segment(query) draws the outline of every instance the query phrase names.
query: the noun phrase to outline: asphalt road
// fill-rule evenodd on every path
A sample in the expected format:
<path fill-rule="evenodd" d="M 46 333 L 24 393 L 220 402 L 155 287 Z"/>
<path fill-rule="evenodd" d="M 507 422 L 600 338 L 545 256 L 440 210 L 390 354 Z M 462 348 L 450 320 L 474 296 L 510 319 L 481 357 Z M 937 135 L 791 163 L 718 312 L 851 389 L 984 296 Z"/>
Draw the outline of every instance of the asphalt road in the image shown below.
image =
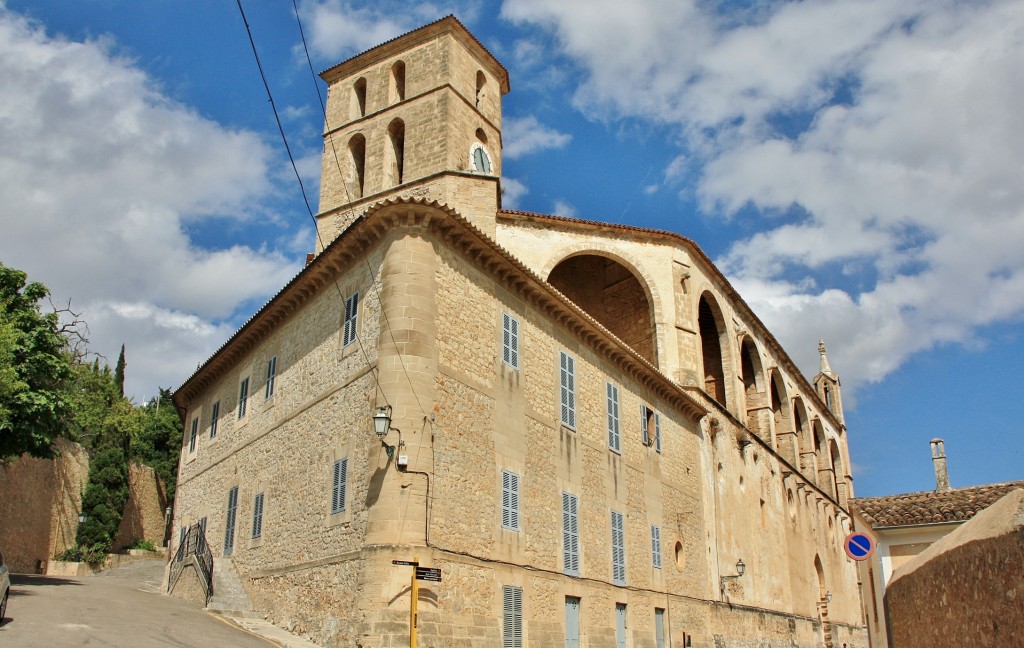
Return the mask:
<path fill-rule="evenodd" d="M 13 574 L 7 617 L 0 626 L 0 646 L 24 648 L 63 648 L 67 647 L 114 648 L 216 647 L 267 648 L 277 644 L 251 634 L 189 603 L 159 593 L 163 561 L 147 561 L 129 565 L 94 576 L 72 579 Z"/>

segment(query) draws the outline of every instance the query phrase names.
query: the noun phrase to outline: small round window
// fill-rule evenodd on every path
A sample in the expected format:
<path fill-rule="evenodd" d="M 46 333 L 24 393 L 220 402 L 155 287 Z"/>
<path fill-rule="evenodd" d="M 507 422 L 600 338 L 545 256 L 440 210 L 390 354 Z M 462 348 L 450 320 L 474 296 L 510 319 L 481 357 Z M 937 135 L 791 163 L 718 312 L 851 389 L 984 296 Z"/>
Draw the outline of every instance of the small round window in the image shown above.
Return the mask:
<path fill-rule="evenodd" d="M 472 147 L 470 153 L 470 164 L 473 171 L 484 173 L 492 173 L 492 167 L 490 157 L 485 148 L 480 143 L 475 143 Z"/>

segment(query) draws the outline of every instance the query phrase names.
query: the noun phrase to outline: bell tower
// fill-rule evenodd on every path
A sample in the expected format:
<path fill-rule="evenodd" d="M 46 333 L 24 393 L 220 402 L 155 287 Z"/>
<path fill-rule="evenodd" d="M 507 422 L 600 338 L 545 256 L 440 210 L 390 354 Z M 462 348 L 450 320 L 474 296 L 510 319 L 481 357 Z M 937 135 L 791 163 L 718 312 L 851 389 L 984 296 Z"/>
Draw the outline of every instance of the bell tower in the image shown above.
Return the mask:
<path fill-rule="evenodd" d="M 321 241 L 325 246 L 371 205 L 395 196 L 423 198 L 447 204 L 493 238 L 500 197 L 501 146 L 501 96 L 509 91 L 508 72 L 455 17 L 449 16 L 362 53 L 321 73 L 328 86 L 327 116 L 325 125 L 318 228 Z"/>

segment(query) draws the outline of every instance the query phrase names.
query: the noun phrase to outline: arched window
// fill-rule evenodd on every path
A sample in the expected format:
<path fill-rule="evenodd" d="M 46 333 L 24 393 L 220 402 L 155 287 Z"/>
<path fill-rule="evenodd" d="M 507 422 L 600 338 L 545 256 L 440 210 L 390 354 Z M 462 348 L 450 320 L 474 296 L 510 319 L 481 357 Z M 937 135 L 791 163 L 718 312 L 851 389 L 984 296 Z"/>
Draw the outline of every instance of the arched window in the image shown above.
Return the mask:
<path fill-rule="evenodd" d="M 698 320 L 704 370 L 704 382 L 705 390 L 709 396 L 719 402 L 723 407 L 727 405 L 727 396 L 722 349 L 722 344 L 724 329 L 724 323 L 713 299 L 706 293 L 700 298 Z"/>
<path fill-rule="evenodd" d="M 361 77 L 353 83 L 352 102 L 352 112 L 353 118 L 357 118 L 365 116 L 366 112 L 366 100 L 367 82 L 365 78 Z"/>
<path fill-rule="evenodd" d="M 350 174 L 349 178 L 353 187 L 353 198 L 362 198 L 364 190 L 364 177 L 366 142 L 365 137 L 361 134 L 354 134 L 350 140 L 348 146 L 350 157 Z"/>
<path fill-rule="evenodd" d="M 486 84 L 486 77 L 482 71 L 483 70 L 478 70 L 476 77 L 476 84 L 475 105 L 479 107 L 484 96 L 484 91 Z"/>
<path fill-rule="evenodd" d="M 482 173 L 492 173 L 492 167 L 490 157 L 487 151 L 481 143 L 475 143 L 471 146 L 470 155 L 470 168 L 474 171 Z"/>
<path fill-rule="evenodd" d="M 404 151 L 405 131 L 404 122 L 400 119 L 394 119 L 388 127 L 388 134 L 390 145 L 390 149 L 388 153 L 388 174 L 389 184 L 394 185 L 402 184 L 404 175 Z"/>
<path fill-rule="evenodd" d="M 756 346 L 750 337 L 745 337 L 741 345 L 741 362 L 742 380 L 745 394 L 746 422 L 749 429 L 763 439 L 770 439 L 770 432 L 767 421 L 760 414 L 763 410 L 765 396 L 763 384 L 762 363 Z"/>
<path fill-rule="evenodd" d="M 396 103 L 405 100 L 405 63 L 399 60 L 392 65 L 390 73 L 389 88 L 389 104 Z"/>

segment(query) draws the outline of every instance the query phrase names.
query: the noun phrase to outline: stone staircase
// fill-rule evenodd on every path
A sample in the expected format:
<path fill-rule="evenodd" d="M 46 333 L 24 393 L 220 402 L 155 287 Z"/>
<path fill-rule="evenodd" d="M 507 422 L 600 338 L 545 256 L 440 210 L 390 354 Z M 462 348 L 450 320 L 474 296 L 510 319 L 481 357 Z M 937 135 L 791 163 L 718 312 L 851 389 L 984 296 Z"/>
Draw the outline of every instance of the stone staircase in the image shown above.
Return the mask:
<path fill-rule="evenodd" d="M 258 618 L 259 616 L 253 609 L 250 601 L 235 570 L 230 558 L 219 557 L 214 559 L 213 576 L 213 594 L 208 603 L 206 609 L 218 615 L 236 618 Z"/>

